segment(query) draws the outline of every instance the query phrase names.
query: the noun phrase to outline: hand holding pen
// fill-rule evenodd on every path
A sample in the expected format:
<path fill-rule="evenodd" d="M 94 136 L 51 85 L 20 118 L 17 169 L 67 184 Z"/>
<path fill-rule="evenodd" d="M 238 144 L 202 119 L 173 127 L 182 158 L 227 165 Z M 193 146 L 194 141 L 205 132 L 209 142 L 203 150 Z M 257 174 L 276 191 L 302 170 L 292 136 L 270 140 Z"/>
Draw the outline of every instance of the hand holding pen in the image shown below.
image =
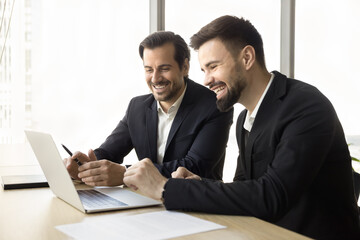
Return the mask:
<path fill-rule="evenodd" d="M 72 152 L 68 149 L 65 145 L 61 144 L 62 146 L 65 150 L 70 156 L 73 156 Z M 83 165 L 82 164 L 76 157 L 74 160 L 77 164 L 79 166 Z"/>
<path fill-rule="evenodd" d="M 74 155 L 66 146 L 62 144 L 62 146 L 65 150 L 71 157 L 64 160 L 65 165 L 71 177 L 76 180 L 79 180 L 90 186 L 117 186 L 123 184 L 123 176 L 126 167 L 130 167 L 130 165 L 123 166 L 105 159 L 98 160 L 93 150 L 91 148 L 88 152 L 88 155 L 76 151 Z M 76 162 L 78 166 L 73 163 Z M 81 159 L 81 162 L 78 160 Z"/>

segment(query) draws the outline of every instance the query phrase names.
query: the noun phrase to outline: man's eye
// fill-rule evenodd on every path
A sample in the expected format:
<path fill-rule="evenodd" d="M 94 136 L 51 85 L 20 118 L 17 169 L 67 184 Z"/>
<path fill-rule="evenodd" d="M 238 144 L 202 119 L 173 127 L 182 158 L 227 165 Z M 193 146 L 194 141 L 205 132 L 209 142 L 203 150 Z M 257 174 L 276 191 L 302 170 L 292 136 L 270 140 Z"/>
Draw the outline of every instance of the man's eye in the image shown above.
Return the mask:
<path fill-rule="evenodd" d="M 145 69 L 146 74 L 147 73 L 151 73 L 152 71 L 152 69 Z"/>
<path fill-rule="evenodd" d="M 171 70 L 168 68 L 162 68 L 161 71 L 165 72 Z"/>
<path fill-rule="evenodd" d="M 218 66 L 216 65 L 211 65 L 210 68 L 212 70 L 216 68 Z"/>

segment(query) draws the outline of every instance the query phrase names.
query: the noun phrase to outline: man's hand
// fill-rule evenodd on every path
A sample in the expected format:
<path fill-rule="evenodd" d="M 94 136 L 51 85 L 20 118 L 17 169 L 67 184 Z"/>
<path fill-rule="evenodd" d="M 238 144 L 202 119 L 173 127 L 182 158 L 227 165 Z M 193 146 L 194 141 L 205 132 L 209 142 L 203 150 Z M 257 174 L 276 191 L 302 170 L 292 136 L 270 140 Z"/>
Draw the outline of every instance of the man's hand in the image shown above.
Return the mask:
<path fill-rule="evenodd" d="M 191 179 L 201 180 L 201 177 L 191 172 L 185 168 L 183 167 L 178 167 L 176 171 L 175 171 L 171 174 L 172 178 L 176 178 Z"/>
<path fill-rule="evenodd" d="M 94 150 L 89 150 L 89 157 L 85 154 L 81 152 L 78 151 L 73 154 L 73 156 L 66 158 L 63 161 L 69 173 L 72 178 L 78 180 L 82 180 L 78 177 L 79 171 L 79 167 L 77 163 L 75 161 L 76 157 L 82 164 L 92 161 L 96 161 L 96 157 L 93 151 Z"/>
<path fill-rule="evenodd" d="M 123 180 L 124 174 L 126 170 L 125 167 L 119 164 L 112 162 L 108 160 L 97 160 L 93 150 L 89 150 L 89 161 L 88 161 L 78 168 L 79 173 L 78 173 L 77 177 L 86 184 L 92 186 L 117 186 L 123 184 Z M 74 154 L 73 158 L 76 155 Z"/>
<path fill-rule="evenodd" d="M 146 158 L 134 164 L 125 172 L 124 179 L 124 183 L 135 190 L 139 189 L 143 194 L 156 200 L 160 200 L 161 199 L 164 186 L 167 181 L 167 179 L 161 175 L 157 168 L 153 164 L 151 160 Z"/>

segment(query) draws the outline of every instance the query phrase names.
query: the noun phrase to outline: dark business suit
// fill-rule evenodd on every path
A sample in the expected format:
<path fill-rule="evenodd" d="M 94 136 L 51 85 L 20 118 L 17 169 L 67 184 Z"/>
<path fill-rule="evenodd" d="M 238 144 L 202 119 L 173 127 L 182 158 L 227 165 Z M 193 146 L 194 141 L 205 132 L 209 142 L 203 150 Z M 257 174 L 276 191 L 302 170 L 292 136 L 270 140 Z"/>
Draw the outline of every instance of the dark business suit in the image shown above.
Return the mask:
<path fill-rule="evenodd" d="M 214 179 L 221 179 L 222 175 L 226 146 L 229 130 L 232 123 L 233 114 L 233 110 L 226 113 L 222 113 L 217 110 L 216 103 L 216 97 L 214 93 L 208 89 L 190 80 L 187 80 L 187 88 L 184 97 L 172 124 L 168 137 L 163 160 L 163 164 L 157 164 L 157 132 L 158 122 L 157 103 L 152 94 L 137 97 L 133 98 L 129 104 L 125 117 L 121 120 L 116 128 L 101 146 L 94 151 L 98 159 L 107 159 L 118 163 L 122 163 L 125 156 L 134 148 L 136 152 L 138 159 L 150 158 L 162 174 L 167 177 L 180 166 L 185 167 L 195 172 L 201 176 Z"/>
<path fill-rule="evenodd" d="M 328 99 L 315 88 L 305 83 L 287 78 L 278 72 L 274 72 L 275 77 L 259 109 L 247 141 L 246 148 L 242 150 L 243 142 L 243 125 L 246 114 L 246 109 L 240 114 L 237 123 L 237 137 L 239 149 L 238 167 L 233 183 L 224 183 L 207 180 L 199 181 L 194 180 L 170 179 L 164 188 L 165 205 L 167 209 L 180 209 L 225 214 L 233 214 L 254 216 L 316 239 L 358 239 L 359 215 L 354 193 L 351 166 L 351 160 L 342 127 L 332 106 Z"/>

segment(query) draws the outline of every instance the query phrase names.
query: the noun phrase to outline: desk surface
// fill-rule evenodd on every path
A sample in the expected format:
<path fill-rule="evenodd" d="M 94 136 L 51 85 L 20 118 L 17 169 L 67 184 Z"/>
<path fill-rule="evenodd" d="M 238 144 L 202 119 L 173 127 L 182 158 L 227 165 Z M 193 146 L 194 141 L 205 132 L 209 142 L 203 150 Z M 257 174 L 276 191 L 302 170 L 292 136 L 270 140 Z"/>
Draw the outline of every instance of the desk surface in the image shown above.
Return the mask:
<path fill-rule="evenodd" d="M 84 214 L 58 198 L 54 196 L 49 188 L 24 189 L 16 190 L 3 190 L 1 187 L 0 194 L 0 240 L 4 239 L 8 240 L 15 239 L 34 239 L 38 240 L 45 239 L 72 239 L 53 227 L 64 224 L 76 223 L 80 222 L 86 218 L 90 218 L 95 216 L 116 213 L 123 214 L 124 216 L 154 211 L 159 211 L 164 210 L 163 206 L 136 209 L 124 210 L 113 212 L 90 214 Z M 227 226 L 227 228 L 219 230 L 185 236 L 176 239 L 202 239 L 206 240 L 217 239 L 250 239 L 254 240 L 259 239 L 263 240 L 282 239 L 309 239 L 298 234 L 277 226 L 253 217 L 220 215 L 197 213 L 189 213 L 187 214 Z M 25 171 L 18 168 L 0 167 L 0 175 L 39 173 L 35 170 L 30 167 Z"/>

